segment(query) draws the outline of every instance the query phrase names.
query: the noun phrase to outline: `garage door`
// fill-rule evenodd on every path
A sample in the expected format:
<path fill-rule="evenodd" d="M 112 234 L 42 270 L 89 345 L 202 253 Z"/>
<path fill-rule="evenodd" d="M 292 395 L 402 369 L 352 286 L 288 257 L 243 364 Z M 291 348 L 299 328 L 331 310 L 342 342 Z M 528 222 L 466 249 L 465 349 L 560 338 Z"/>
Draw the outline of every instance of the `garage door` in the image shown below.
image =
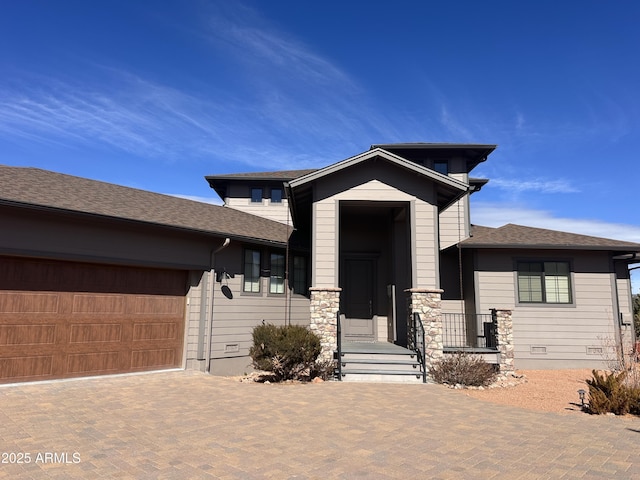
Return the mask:
<path fill-rule="evenodd" d="M 152 370 L 179 366 L 182 360 L 187 272 L 181 271 L 97 265 L 91 264 L 0 257 L 0 382 L 4 383 Z"/>

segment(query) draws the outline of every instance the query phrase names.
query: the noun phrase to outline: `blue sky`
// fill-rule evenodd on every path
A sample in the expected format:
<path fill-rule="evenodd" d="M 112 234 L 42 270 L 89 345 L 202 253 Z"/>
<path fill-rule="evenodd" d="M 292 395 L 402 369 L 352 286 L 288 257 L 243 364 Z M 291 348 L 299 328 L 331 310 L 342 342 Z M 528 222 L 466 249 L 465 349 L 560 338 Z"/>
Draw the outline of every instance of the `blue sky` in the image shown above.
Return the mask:
<path fill-rule="evenodd" d="M 232 172 L 322 167 L 364 151 L 373 143 L 410 142 L 453 142 L 498 144 L 498 150 L 473 172 L 492 180 L 473 200 L 472 221 L 495 227 L 509 222 L 640 242 L 637 141 L 640 137 L 640 3 L 633 1 L 450 1 L 242 1 L 21 1 L 5 2 L 0 19 L 0 163 L 41 168 L 166 193 L 207 200 L 216 199 L 202 176 Z"/>

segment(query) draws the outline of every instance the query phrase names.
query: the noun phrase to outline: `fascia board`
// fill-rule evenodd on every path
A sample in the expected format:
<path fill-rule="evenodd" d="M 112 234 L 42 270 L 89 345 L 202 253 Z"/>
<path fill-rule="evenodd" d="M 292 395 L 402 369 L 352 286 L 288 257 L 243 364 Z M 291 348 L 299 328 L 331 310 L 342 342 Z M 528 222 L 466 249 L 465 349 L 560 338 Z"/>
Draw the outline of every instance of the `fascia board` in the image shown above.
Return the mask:
<path fill-rule="evenodd" d="M 377 148 L 362 153 L 331 165 L 317 171 L 290 181 L 289 185 L 294 188 L 321 178 L 362 162 L 378 156 L 409 170 L 438 182 L 457 189 L 464 192 L 468 191 L 468 185 L 451 177 L 444 175 L 405 159 L 383 149 Z"/>

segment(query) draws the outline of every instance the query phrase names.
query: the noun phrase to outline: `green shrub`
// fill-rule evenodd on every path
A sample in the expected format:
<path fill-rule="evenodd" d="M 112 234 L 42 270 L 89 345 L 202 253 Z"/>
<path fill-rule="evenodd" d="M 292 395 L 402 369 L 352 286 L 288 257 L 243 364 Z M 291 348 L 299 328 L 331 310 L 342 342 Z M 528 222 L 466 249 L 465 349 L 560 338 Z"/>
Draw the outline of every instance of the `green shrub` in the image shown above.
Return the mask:
<path fill-rule="evenodd" d="M 276 381 L 299 379 L 309 375 L 321 350 L 320 341 L 317 335 L 302 326 L 295 325 L 279 326 L 264 324 L 253 328 L 253 345 L 250 350 L 250 354 L 254 367 L 272 373 Z"/>
<path fill-rule="evenodd" d="M 435 363 L 429 372 L 432 378 L 438 383 L 453 385 L 476 386 L 487 386 L 494 382 L 497 374 L 495 367 L 489 364 L 481 358 L 465 353 L 457 353 L 453 354 L 448 354 L 441 360 Z"/>
<path fill-rule="evenodd" d="M 601 374 L 594 370 L 592 372 L 593 378 L 586 380 L 589 390 L 588 412 L 596 414 L 611 413 L 618 415 L 623 415 L 629 413 L 640 414 L 640 388 L 636 385 L 631 385 L 626 382 L 627 372 L 623 371 L 618 373 Z"/>

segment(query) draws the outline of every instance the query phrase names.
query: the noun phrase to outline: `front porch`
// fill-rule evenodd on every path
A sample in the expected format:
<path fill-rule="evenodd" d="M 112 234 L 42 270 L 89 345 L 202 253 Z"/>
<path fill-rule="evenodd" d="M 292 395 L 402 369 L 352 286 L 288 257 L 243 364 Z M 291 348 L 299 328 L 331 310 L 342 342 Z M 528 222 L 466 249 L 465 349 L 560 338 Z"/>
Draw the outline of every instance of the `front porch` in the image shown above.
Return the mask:
<path fill-rule="evenodd" d="M 511 311 L 493 309 L 491 314 L 481 315 L 442 314 L 439 308 L 441 291 L 412 289 L 408 291 L 411 300 L 409 306 L 412 314 L 408 319 L 407 328 L 408 336 L 406 348 L 389 342 L 358 342 L 348 341 L 343 337 L 341 325 L 345 318 L 338 309 L 340 290 L 332 289 L 333 303 L 336 307 L 334 321 L 324 323 L 325 331 L 333 332 L 329 338 L 335 339 L 335 348 L 330 351 L 331 357 L 337 361 L 336 376 L 339 381 L 401 382 L 426 383 L 431 365 L 446 355 L 462 352 L 481 357 L 488 363 L 496 365 L 502 375 L 513 372 L 513 339 L 511 327 Z M 317 323 L 311 328 L 317 330 Z"/>

